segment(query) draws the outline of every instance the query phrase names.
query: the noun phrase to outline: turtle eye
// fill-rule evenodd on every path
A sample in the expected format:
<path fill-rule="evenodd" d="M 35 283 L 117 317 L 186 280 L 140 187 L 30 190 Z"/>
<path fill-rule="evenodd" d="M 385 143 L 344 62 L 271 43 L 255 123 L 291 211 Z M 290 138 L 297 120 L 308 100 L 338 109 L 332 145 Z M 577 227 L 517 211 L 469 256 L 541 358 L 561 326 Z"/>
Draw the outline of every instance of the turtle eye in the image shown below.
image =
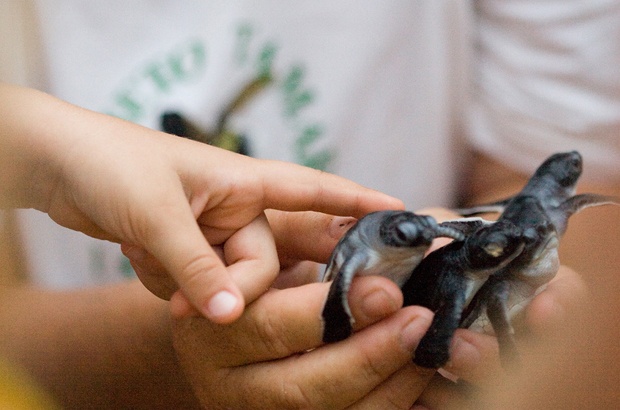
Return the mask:
<path fill-rule="evenodd" d="M 415 224 L 410 222 L 406 222 L 408 223 L 403 223 L 396 225 L 394 232 L 395 232 L 396 239 L 399 243 L 403 244 L 407 244 L 411 242 L 417 235 L 418 230 Z"/>

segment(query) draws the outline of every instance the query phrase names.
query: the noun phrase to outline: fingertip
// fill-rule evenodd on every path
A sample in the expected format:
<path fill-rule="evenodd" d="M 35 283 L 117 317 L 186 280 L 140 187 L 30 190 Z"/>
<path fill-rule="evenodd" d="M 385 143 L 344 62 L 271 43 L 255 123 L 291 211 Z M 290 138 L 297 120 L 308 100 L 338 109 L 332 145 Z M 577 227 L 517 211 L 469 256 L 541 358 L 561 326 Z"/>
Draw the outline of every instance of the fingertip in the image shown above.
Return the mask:
<path fill-rule="evenodd" d="M 212 321 L 219 324 L 225 324 L 232 323 L 241 316 L 244 306 L 243 298 L 239 293 L 228 290 L 221 290 L 213 295 L 201 309 L 202 314 L 207 318 Z"/>
<path fill-rule="evenodd" d="M 468 369 L 477 367 L 481 361 L 481 355 L 479 349 L 472 343 L 466 339 L 456 334 L 451 345 L 450 359 L 444 368 L 451 373 L 462 373 L 464 369 Z"/>
<path fill-rule="evenodd" d="M 410 316 L 410 320 L 403 328 L 400 336 L 401 338 L 401 344 L 406 351 L 413 351 L 417 347 L 421 339 L 427 331 L 431 324 L 434 314 L 429 310 L 420 306 L 409 306 L 404 309 L 407 309 Z"/>

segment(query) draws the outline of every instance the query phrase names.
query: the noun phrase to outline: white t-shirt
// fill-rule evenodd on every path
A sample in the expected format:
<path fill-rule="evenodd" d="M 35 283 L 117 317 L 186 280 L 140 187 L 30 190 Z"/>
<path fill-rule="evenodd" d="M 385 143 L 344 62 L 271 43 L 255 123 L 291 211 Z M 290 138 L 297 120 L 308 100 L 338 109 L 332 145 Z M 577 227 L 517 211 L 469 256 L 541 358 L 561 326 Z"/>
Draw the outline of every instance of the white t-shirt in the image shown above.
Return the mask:
<path fill-rule="evenodd" d="M 472 145 L 507 165 L 528 174 L 549 155 L 555 152 L 577 149 L 584 157 L 583 181 L 600 182 L 620 181 L 620 3 L 616 0 L 480 0 L 476 2 L 475 55 L 472 71 L 474 83 L 467 114 L 468 136 Z"/>
<path fill-rule="evenodd" d="M 12 72 L 70 102 L 157 128 L 162 111 L 177 110 L 206 130 L 214 130 L 221 111 L 247 82 L 268 70 L 274 80 L 229 119 L 229 128 L 247 137 L 253 156 L 293 161 L 331 171 L 404 199 L 410 210 L 429 205 L 451 205 L 461 174 L 461 133 L 472 146 L 523 172 L 531 172 L 543 159 L 554 152 L 578 149 L 585 157 L 584 180 L 618 180 L 620 169 L 620 3 L 613 0 L 443 0 L 379 0 L 363 2 L 339 0 L 306 2 L 246 1 L 124 1 L 36 0 L 35 21 L 20 25 L 0 8 L 4 31 L 0 46 L 25 27 L 38 27 L 42 60 L 39 65 L 45 77 L 23 74 L 35 59 L 8 47 L 14 63 Z M 131 274 L 116 245 L 99 241 L 56 227 L 46 216 L 30 211 L 22 217 L 32 273 L 41 283 L 63 287 L 111 281 Z M 2 2 L 1 8 L 10 9 L 12 3 Z"/>
<path fill-rule="evenodd" d="M 430 205 L 450 205 L 455 197 L 460 151 L 455 136 L 468 80 L 469 3 L 458 0 L 440 1 L 377 0 L 364 2 L 327 0 L 308 2 L 244 1 L 124 1 L 88 2 L 77 0 L 41 0 L 34 3 L 41 43 L 46 90 L 62 99 L 93 110 L 109 113 L 157 129 L 162 112 L 172 109 L 181 113 L 206 130 L 214 130 L 221 111 L 247 82 L 268 71 L 274 80 L 231 117 L 228 126 L 248 139 L 252 156 L 292 161 L 330 171 L 401 198 L 411 210 Z M 97 241 L 55 226 L 46 216 L 29 211 L 21 215 L 32 269 L 36 280 L 51 286 L 70 286 L 104 282 L 127 276 L 128 265 L 118 251 L 118 245 Z"/>

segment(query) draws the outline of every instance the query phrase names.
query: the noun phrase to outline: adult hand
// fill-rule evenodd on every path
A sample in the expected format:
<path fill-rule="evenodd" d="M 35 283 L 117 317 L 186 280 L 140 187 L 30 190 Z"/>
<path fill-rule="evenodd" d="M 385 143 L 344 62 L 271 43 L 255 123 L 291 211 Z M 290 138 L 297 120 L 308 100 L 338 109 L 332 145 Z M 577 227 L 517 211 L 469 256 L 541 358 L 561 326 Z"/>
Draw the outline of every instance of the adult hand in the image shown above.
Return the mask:
<path fill-rule="evenodd" d="M 434 372 L 414 366 L 411 359 L 415 347 L 429 325 L 432 315 L 425 309 L 416 306 L 400 310 L 403 295 L 393 282 L 381 277 L 362 277 L 354 281 L 349 297 L 354 317 L 356 334 L 342 342 L 323 346 L 321 341 L 323 328 L 321 313 L 329 287 L 329 283 L 315 283 L 282 290 L 272 289 L 249 305 L 239 321 L 227 326 L 221 326 L 192 315 L 190 311 L 173 300 L 171 306 L 174 318 L 175 347 L 190 381 L 205 406 L 209 408 L 352 408 L 384 408 L 409 409 Z M 291 270 L 285 275 L 287 284 L 299 285 L 309 278 L 316 279 L 316 269 L 307 269 L 308 261 L 325 262 L 336 243 L 354 221 L 349 218 L 337 218 L 317 213 L 269 212 L 269 220 L 275 235 L 281 264 Z M 148 269 L 159 271 L 163 267 L 132 260 L 135 270 Z"/>
<path fill-rule="evenodd" d="M 339 239 L 357 221 L 353 217 L 339 217 L 311 211 L 303 212 L 285 212 L 271 209 L 266 211 L 270 228 L 274 236 L 280 270 L 279 275 L 268 283 L 258 281 L 256 275 L 239 270 L 231 270 L 231 276 L 243 294 L 246 302 L 250 303 L 271 287 L 282 288 L 297 286 L 317 281 L 320 263 L 325 263 Z M 133 247 L 122 245 L 121 249 L 125 253 L 138 277 L 143 278 L 153 277 L 165 279 L 169 277 L 167 269 L 152 255 L 142 252 L 135 253 Z M 170 298 L 172 310 L 179 315 L 200 315 L 179 291 Z M 214 250 L 225 263 L 224 251 L 221 246 L 213 246 Z M 255 251 L 265 243 L 259 243 L 250 251 Z"/>
<path fill-rule="evenodd" d="M 440 375 L 436 375 L 420 398 L 418 404 L 430 408 L 480 408 L 480 402 L 476 402 L 482 395 L 505 387 L 507 378 L 517 369 L 503 369 L 500 364 L 498 344 L 495 337 L 460 328 L 456 333 L 451 348 L 451 358 L 445 369 L 460 379 L 459 383 L 453 383 Z M 526 309 L 523 327 L 516 330 L 521 349 L 528 349 L 529 343 L 544 340 L 562 327 L 572 316 L 575 309 L 582 303 L 587 293 L 585 282 L 579 275 L 568 267 L 562 266 L 553 280 L 549 282 L 547 288 L 534 298 Z"/>
<path fill-rule="evenodd" d="M 198 317 L 176 318 L 173 329 L 175 346 L 183 368 L 203 405 L 207 408 L 250 408 L 254 409 L 323 408 L 329 409 L 354 408 L 409 409 L 432 376 L 433 372 L 415 367 L 411 362 L 412 353 L 430 324 L 432 313 L 420 307 L 410 307 L 400 310 L 402 295 L 394 283 L 382 277 L 363 277 L 354 281 L 349 298 L 356 322 L 354 335 L 344 341 L 328 345 L 321 345 L 322 329 L 321 313 L 329 288 L 329 283 L 315 283 L 283 290 L 272 289 L 247 307 L 240 319 L 231 325 L 222 326 Z"/>
<path fill-rule="evenodd" d="M 35 91 L 0 84 L 1 147 L 2 203 L 13 206 L 32 207 L 46 212 L 59 224 L 95 237 L 126 243 L 138 253 L 145 251 L 153 256 L 165 267 L 173 281 L 141 277 L 146 286 L 160 297 L 169 298 L 178 285 L 193 306 L 210 319 L 219 323 L 228 323 L 238 318 L 244 307 L 243 296 L 231 277 L 236 271 L 252 274 L 259 284 L 269 283 L 278 273 L 277 259 L 263 211 L 268 208 L 292 211 L 311 210 L 333 214 L 359 217 L 370 211 L 387 208 L 402 208 L 401 202 L 385 195 L 363 188 L 343 178 L 287 163 L 253 159 L 144 128 L 118 119 L 81 109 Z M 222 246 L 226 267 L 211 246 Z"/>

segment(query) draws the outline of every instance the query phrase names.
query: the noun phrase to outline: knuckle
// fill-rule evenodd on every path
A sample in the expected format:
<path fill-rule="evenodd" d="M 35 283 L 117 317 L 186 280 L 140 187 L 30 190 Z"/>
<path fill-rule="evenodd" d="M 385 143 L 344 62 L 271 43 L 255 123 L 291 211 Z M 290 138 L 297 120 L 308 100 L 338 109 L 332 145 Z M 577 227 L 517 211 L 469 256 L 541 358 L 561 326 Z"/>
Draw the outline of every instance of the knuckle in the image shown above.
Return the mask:
<path fill-rule="evenodd" d="M 284 378 L 280 387 L 281 389 L 280 393 L 281 401 L 278 408 L 287 409 L 315 409 L 319 408 L 310 395 L 302 386 L 296 383 L 289 382 Z"/>
<path fill-rule="evenodd" d="M 188 289 L 203 289 L 205 280 L 213 280 L 209 277 L 216 276 L 212 273 L 221 267 L 221 262 L 216 258 L 204 253 L 200 253 L 190 258 L 181 266 L 180 275 L 176 279 L 183 288 Z"/>
<path fill-rule="evenodd" d="M 269 309 L 262 309 L 256 313 L 257 317 L 251 322 L 256 326 L 255 331 L 259 338 L 262 342 L 269 356 L 275 358 L 285 357 L 293 353 L 290 348 L 291 343 L 288 337 L 288 333 L 284 324 L 279 315 Z"/>
<path fill-rule="evenodd" d="M 374 381 L 375 380 L 382 380 L 387 377 L 386 370 L 382 367 L 380 363 L 373 359 L 373 355 L 365 350 L 363 350 L 361 357 L 362 362 L 360 368 L 361 371 L 360 376 L 368 380 Z"/>

